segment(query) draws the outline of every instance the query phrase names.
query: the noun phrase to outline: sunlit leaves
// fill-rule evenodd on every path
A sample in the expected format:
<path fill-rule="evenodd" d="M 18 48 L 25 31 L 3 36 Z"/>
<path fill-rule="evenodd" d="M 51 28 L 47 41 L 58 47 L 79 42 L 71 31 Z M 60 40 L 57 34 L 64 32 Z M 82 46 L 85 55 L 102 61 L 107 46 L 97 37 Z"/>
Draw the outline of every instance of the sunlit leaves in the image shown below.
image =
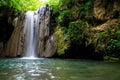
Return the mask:
<path fill-rule="evenodd" d="M 1 0 L 0 2 L 0 6 L 7 6 L 13 8 L 14 8 L 21 11 L 30 10 L 36 10 L 37 8 L 46 4 L 53 5 L 51 6 L 58 5 L 59 4 L 59 0 Z"/>
<path fill-rule="evenodd" d="M 36 0 L 11 0 L 11 6 L 12 6 L 17 9 L 20 10 L 36 10 L 39 6 L 39 1 L 38 0 L 34 1 Z"/>
<path fill-rule="evenodd" d="M 69 41 L 66 34 L 64 34 L 64 33 L 61 28 L 61 27 L 58 26 L 57 28 L 56 26 L 55 33 L 54 32 L 56 39 L 56 44 L 57 52 L 59 55 L 64 54 L 64 52 L 69 46 Z"/>
<path fill-rule="evenodd" d="M 58 5 L 59 4 L 59 0 L 50 0 L 48 4 L 51 5 Z"/>

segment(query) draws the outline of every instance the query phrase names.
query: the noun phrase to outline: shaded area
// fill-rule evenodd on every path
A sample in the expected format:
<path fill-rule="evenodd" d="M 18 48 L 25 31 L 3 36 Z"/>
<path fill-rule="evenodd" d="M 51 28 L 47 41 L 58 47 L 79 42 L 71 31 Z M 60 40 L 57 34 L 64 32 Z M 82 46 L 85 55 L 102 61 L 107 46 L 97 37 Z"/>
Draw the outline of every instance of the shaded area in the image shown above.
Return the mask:
<path fill-rule="evenodd" d="M 5 46 L 7 42 L 11 36 L 12 32 L 14 28 L 12 24 L 8 23 L 8 19 L 11 13 L 11 12 L 10 8 L 9 8 L 5 6 L 1 7 L 0 8 L 0 51 L 1 57 L 3 55 L 5 48 Z"/>
<path fill-rule="evenodd" d="M 76 44 L 71 44 L 71 47 L 67 48 L 69 49 L 65 51 L 65 54 L 57 55 L 56 55 L 53 57 L 64 58 L 62 59 L 66 58 L 71 59 L 69 58 L 78 59 L 86 59 L 99 60 L 103 60 L 103 56 L 104 58 L 103 54 L 95 52 L 94 44 L 93 46 L 92 44 L 88 46 L 87 47 L 83 45 L 81 46 L 80 46 Z"/>
<path fill-rule="evenodd" d="M 8 19 L 10 15 L 11 11 L 10 13 L 10 9 L 4 6 L 2 7 L 0 7 L 0 13 L 1 11 L 0 15 L 1 13 L 0 20 L 0 41 L 3 42 L 7 42 L 9 39 L 11 35 L 14 28 L 12 25 L 13 24 L 8 23 Z"/>

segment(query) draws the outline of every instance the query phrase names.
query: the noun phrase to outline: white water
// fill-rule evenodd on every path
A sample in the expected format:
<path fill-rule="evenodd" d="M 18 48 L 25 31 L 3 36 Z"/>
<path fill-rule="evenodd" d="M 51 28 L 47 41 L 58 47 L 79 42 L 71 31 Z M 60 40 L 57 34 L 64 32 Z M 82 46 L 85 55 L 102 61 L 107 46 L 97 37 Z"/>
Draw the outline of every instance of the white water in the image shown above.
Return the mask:
<path fill-rule="evenodd" d="M 26 17 L 24 27 L 24 31 L 25 37 L 24 35 L 25 39 L 25 50 L 24 48 L 25 52 L 24 50 L 25 53 L 25 57 L 30 57 L 34 58 L 36 56 L 35 53 L 35 48 L 36 38 L 34 38 L 35 36 L 34 23 L 34 11 L 30 11 L 26 12 Z"/>
<path fill-rule="evenodd" d="M 27 58 L 29 59 L 33 59 L 37 57 L 37 56 L 44 57 L 42 56 L 47 56 L 47 57 L 53 54 L 55 49 L 54 48 L 53 37 L 50 38 L 50 31 L 49 26 L 50 18 L 50 14 L 51 8 L 47 5 L 42 7 L 41 7 L 36 11 L 27 11 L 25 16 L 24 31 L 23 44 L 24 42 L 24 56 L 23 58 L 27 59 Z"/>

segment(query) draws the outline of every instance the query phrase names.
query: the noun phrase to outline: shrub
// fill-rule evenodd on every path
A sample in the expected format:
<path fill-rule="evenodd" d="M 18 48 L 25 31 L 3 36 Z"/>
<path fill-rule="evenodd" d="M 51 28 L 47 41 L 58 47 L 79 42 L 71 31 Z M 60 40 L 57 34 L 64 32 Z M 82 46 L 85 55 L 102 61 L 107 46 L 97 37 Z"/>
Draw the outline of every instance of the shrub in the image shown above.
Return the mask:
<path fill-rule="evenodd" d="M 56 27 L 55 31 L 54 35 L 55 33 L 56 42 L 56 46 L 58 55 L 64 54 L 65 50 L 69 47 L 69 41 L 67 35 L 65 35 L 61 28 L 62 27 L 57 26 L 59 27 Z"/>
<path fill-rule="evenodd" d="M 89 14 L 91 13 L 89 13 L 91 6 L 92 8 L 92 2 L 90 1 L 85 2 L 83 5 L 82 3 L 79 9 L 80 9 L 80 18 L 84 18 L 85 19 L 89 17 L 88 13 Z"/>
<path fill-rule="evenodd" d="M 69 18 L 70 14 L 70 10 L 65 10 L 61 12 L 60 13 L 60 14 L 58 18 L 59 24 L 62 26 L 68 26 L 68 22 L 70 21 Z"/>
<path fill-rule="evenodd" d="M 107 47 L 106 49 L 108 53 L 106 54 L 113 57 L 120 57 L 120 41 L 119 41 L 115 39 L 112 39 L 108 42 Z"/>
<path fill-rule="evenodd" d="M 84 38 L 87 31 L 85 30 L 87 30 L 87 26 L 85 22 L 79 21 L 77 22 L 71 22 L 70 21 L 69 26 L 67 34 L 71 42 L 78 43 L 76 44 L 81 44 Z"/>

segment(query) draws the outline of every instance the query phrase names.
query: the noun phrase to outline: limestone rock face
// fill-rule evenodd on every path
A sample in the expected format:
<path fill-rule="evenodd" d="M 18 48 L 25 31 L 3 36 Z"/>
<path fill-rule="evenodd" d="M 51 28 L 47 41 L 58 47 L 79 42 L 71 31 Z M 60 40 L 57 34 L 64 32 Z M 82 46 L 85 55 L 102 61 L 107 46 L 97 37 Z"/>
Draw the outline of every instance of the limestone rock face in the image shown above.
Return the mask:
<path fill-rule="evenodd" d="M 14 19 L 14 21 L 13 19 L 14 30 L 7 44 L 5 51 L 5 56 L 11 57 L 22 56 L 23 54 L 24 47 L 23 46 L 23 36 L 22 32 L 23 34 L 24 21 L 25 17 L 25 13 L 21 13 L 19 17 Z"/>
<path fill-rule="evenodd" d="M 118 0 L 97 0 L 95 1 L 94 2 L 94 13 L 96 18 L 102 20 L 109 20 L 107 19 L 118 17 L 116 16 L 120 15 L 120 9 L 119 4 L 120 6 L 120 1 Z"/>
<path fill-rule="evenodd" d="M 38 15 L 40 15 L 39 20 L 39 24 L 38 35 L 38 39 L 37 52 L 40 57 L 52 57 L 50 56 L 54 55 L 55 51 L 55 41 L 54 34 L 53 36 L 50 32 L 50 20 L 51 8 L 49 7 L 45 7 L 47 8 L 40 8 L 38 12 L 42 12 Z"/>

